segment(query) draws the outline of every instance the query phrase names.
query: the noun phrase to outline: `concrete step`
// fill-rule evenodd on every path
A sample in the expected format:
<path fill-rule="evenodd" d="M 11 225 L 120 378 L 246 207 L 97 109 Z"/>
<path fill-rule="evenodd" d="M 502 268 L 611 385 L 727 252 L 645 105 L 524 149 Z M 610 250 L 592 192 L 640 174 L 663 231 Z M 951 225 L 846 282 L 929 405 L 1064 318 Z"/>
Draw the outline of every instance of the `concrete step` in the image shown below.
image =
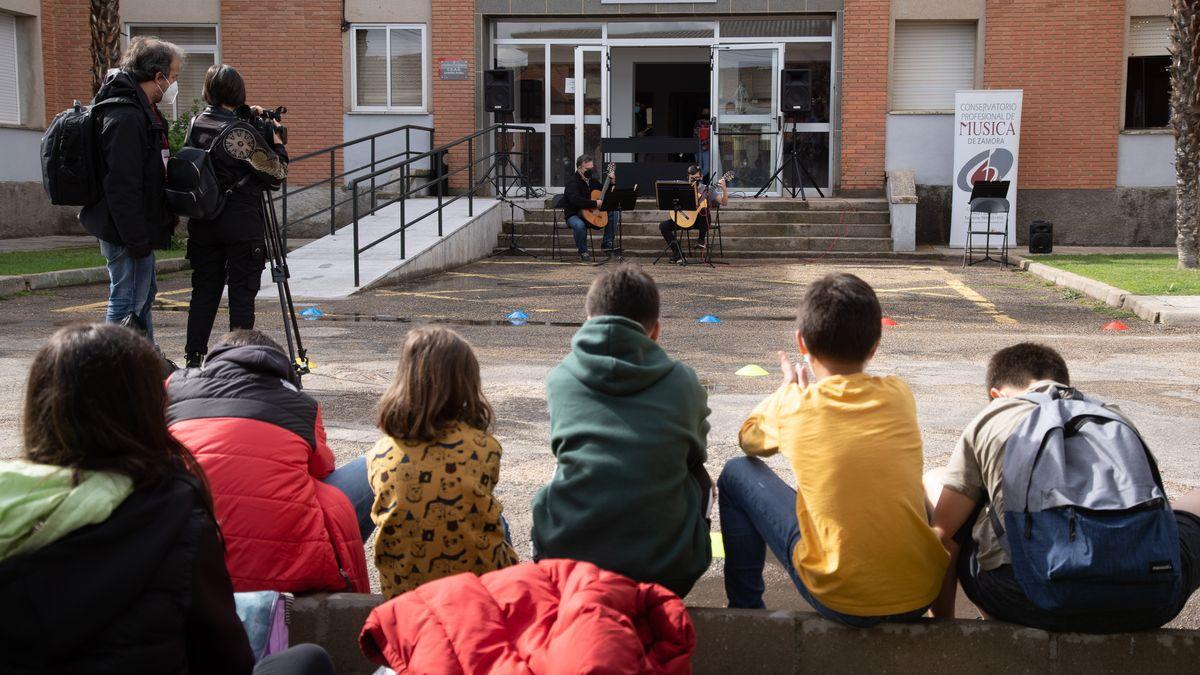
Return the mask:
<path fill-rule="evenodd" d="M 722 208 L 728 210 L 751 211 L 838 211 L 842 210 L 863 211 L 888 211 L 888 203 L 886 199 L 876 198 L 813 198 L 806 201 L 798 199 L 764 198 L 759 199 L 732 197 L 728 205 Z M 552 198 L 515 201 L 529 208 L 541 207 L 548 209 L 552 208 Z M 637 205 L 638 210 L 656 209 L 657 205 L 652 197 L 638 198 Z"/>
<path fill-rule="evenodd" d="M 780 224 L 772 223 L 738 223 L 722 220 L 722 228 L 724 236 L 771 237 L 868 237 L 887 238 L 891 236 L 891 226 L 887 224 L 813 223 Z M 652 236 L 659 235 L 659 220 L 650 222 L 622 222 L 621 228 L 625 236 Z M 517 236 L 549 236 L 554 228 L 553 223 L 518 221 L 515 225 Z M 503 227 L 504 235 L 512 231 L 514 224 L 507 221 Z M 561 228 L 560 220 L 560 234 L 570 235 L 568 230 Z"/>
<path fill-rule="evenodd" d="M 876 252 L 890 252 L 892 248 L 891 238 L 875 237 L 751 237 L 730 236 L 727 232 L 723 239 L 725 255 L 732 257 L 769 257 L 773 254 L 791 256 L 803 252 L 835 251 L 853 253 Z M 661 236 L 627 235 L 622 242 L 626 254 L 657 255 L 666 245 Z M 542 235 L 518 237 L 518 246 L 529 249 L 541 249 L 549 253 L 552 240 L 550 236 Z M 559 236 L 559 245 L 569 253 L 574 251 L 573 241 L 568 232 Z M 507 247 L 509 239 L 502 235 L 498 240 L 498 247 Z M 598 236 L 595 240 L 599 244 Z"/>
<path fill-rule="evenodd" d="M 732 211 L 724 208 L 721 212 L 722 223 L 858 223 L 885 224 L 890 222 L 889 213 L 885 211 L 771 211 L 764 210 L 752 211 Z M 638 210 L 622 213 L 621 218 L 624 223 L 657 223 L 667 218 L 671 212 L 656 210 Z M 555 219 L 556 212 L 552 210 L 531 210 L 524 214 L 518 211 L 514 215 L 519 220 L 553 223 Z M 563 218 L 559 211 L 557 219 L 561 222 Z"/>

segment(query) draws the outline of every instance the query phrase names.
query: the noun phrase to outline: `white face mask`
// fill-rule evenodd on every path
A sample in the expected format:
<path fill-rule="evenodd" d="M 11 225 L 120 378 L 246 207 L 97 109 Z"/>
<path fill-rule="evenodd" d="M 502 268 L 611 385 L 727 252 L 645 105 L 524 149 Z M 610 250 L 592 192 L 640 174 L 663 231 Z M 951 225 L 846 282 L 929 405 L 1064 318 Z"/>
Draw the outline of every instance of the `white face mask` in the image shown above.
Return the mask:
<path fill-rule="evenodd" d="M 174 105 L 178 94 L 178 80 L 170 84 L 164 92 L 160 85 L 159 89 L 162 94 L 161 102 L 169 106 Z"/>

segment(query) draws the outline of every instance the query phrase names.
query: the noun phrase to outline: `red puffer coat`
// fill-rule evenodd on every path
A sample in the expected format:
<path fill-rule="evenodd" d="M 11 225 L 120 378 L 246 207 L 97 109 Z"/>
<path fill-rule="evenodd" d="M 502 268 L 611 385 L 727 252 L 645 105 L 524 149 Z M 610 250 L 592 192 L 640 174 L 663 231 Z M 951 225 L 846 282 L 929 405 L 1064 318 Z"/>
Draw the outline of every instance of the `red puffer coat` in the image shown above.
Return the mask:
<path fill-rule="evenodd" d="M 500 674 L 649 673 L 690 674 L 690 658 L 695 645 L 694 629 L 681 599 L 660 585 L 640 583 L 581 561 L 545 560 L 513 566 L 477 577 L 468 573 L 433 581 L 377 607 L 371 612 L 360 636 L 360 648 L 373 662 L 391 667 L 399 674 L 496 673 Z"/>
<path fill-rule="evenodd" d="M 289 381 L 293 372 L 285 355 L 272 348 L 256 346 L 218 346 L 210 354 L 205 368 L 176 371 L 167 382 L 169 428 L 174 437 L 191 450 L 206 473 L 226 548 L 226 563 L 235 591 L 273 590 L 283 592 L 324 591 L 370 592 L 359 522 L 348 498 L 338 488 L 320 482 L 334 470 L 334 458 L 327 444 L 318 404 Z"/>

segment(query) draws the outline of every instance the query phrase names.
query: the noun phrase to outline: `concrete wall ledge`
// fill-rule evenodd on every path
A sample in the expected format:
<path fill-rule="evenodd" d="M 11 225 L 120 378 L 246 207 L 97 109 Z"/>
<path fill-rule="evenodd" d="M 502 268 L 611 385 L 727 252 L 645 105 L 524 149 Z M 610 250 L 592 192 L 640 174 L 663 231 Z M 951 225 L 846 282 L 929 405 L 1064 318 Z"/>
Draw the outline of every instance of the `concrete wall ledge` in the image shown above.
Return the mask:
<path fill-rule="evenodd" d="M 0 277 L 0 297 L 15 295 L 22 292 L 110 282 L 106 267 L 93 267 L 55 271 L 33 274 L 6 276 Z M 190 262 L 186 258 L 156 259 L 156 270 L 160 274 L 182 271 L 190 268 Z"/>
<path fill-rule="evenodd" d="M 1099 672 L 1193 672 L 1200 659 L 1200 631 L 1164 630 L 1133 634 L 1103 635 L 1055 634 L 998 622 L 975 620 L 920 621 L 906 624 L 886 624 L 869 630 L 851 629 L 821 618 L 816 613 L 692 607 L 688 609 L 696 627 L 697 645 L 693 664 L 695 673 L 733 673 L 914 672 L 1094 673 Z M 384 600 L 379 595 L 323 594 L 298 597 L 292 609 L 291 643 L 314 642 L 330 651 L 338 673 L 372 673 L 375 669 L 358 650 L 357 637 L 369 612 Z"/>

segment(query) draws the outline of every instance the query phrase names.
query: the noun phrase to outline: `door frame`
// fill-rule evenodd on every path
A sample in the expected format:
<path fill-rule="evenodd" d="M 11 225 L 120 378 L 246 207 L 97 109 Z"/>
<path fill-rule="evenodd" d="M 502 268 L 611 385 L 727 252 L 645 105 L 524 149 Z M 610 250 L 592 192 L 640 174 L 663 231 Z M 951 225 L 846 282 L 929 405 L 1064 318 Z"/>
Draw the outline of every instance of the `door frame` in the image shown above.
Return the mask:
<path fill-rule="evenodd" d="M 710 60 L 710 112 L 712 116 L 712 124 L 710 148 L 710 164 L 712 175 L 719 176 L 726 170 L 721 164 L 720 147 L 721 124 L 767 125 L 774 139 L 770 145 L 771 151 L 769 166 L 772 173 L 778 165 L 782 150 L 781 119 L 779 93 L 781 71 L 785 62 L 785 43 L 778 42 L 760 43 L 727 43 L 719 42 L 712 45 Z M 720 109 L 720 54 L 740 51 L 773 51 L 771 94 L 771 112 L 764 114 L 744 114 L 722 115 Z M 773 183 L 763 195 L 778 197 L 781 193 Z M 739 186 L 742 191 L 752 186 Z"/>
<path fill-rule="evenodd" d="M 611 65 L 609 47 L 605 45 L 580 45 L 575 48 L 573 75 L 575 82 L 575 157 L 584 154 L 584 129 L 586 125 L 600 125 L 602 139 L 609 134 L 609 76 Z M 584 62 L 586 53 L 595 53 L 600 55 L 600 82 L 601 86 L 600 107 L 601 113 L 597 115 L 585 115 L 586 85 Z M 601 158 L 595 158 L 598 163 Z"/>

